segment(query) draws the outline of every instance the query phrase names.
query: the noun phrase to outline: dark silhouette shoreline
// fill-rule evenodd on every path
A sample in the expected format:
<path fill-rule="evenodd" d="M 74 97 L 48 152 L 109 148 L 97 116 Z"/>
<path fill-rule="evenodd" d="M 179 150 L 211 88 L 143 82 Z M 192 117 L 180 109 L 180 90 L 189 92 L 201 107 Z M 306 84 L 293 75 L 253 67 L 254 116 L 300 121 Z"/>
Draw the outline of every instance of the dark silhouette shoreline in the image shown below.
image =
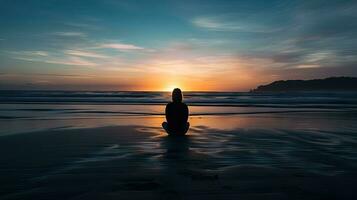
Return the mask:
<path fill-rule="evenodd" d="M 261 85 L 254 89 L 250 92 L 280 92 L 313 91 L 357 91 L 357 77 L 330 77 L 324 79 L 302 80 L 283 80 L 275 81 L 269 84 L 265 85 Z"/>

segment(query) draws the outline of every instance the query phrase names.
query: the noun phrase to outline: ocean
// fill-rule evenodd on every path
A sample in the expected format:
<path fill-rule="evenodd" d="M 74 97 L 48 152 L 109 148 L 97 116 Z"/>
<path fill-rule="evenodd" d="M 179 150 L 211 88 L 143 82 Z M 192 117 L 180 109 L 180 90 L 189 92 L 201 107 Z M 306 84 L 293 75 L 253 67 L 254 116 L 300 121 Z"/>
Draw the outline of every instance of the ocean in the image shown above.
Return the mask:
<path fill-rule="evenodd" d="M 177 138 L 168 136 L 160 126 L 165 119 L 164 110 L 171 97 L 169 92 L 146 92 L 54 91 L 0 91 L 0 199 L 130 199 L 134 198 L 163 199 L 238 199 L 258 199 L 262 198 L 275 199 L 356 199 L 355 187 L 357 178 L 357 93 L 349 92 L 260 93 L 230 92 L 184 92 L 184 101 L 189 105 L 191 126 L 187 136 Z"/>

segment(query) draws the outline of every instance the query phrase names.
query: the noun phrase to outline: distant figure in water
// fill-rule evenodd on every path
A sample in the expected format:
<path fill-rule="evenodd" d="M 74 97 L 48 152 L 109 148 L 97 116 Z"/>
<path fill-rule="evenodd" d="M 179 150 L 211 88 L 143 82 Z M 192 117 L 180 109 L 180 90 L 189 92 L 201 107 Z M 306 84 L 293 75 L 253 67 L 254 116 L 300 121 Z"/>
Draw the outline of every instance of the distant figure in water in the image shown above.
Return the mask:
<path fill-rule="evenodd" d="M 165 112 L 167 122 L 162 122 L 162 126 L 166 131 L 169 135 L 185 135 L 189 128 L 188 116 L 189 114 L 188 106 L 184 103 L 182 102 L 182 98 L 183 98 L 181 90 L 179 88 L 175 88 L 172 93 L 172 102 L 168 103 L 166 107 Z"/>

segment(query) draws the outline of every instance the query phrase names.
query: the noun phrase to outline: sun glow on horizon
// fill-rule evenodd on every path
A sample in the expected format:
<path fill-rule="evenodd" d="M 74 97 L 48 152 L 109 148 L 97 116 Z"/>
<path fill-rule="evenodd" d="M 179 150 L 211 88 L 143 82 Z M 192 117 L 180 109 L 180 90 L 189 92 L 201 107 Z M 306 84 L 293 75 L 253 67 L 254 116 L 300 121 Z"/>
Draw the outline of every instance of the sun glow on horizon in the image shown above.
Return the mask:
<path fill-rule="evenodd" d="M 162 90 L 165 91 L 170 92 L 174 90 L 176 88 L 180 88 L 182 90 L 184 89 L 182 88 L 178 85 L 176 84 L 171 84 L 173 85 L 168 85 Z"/>

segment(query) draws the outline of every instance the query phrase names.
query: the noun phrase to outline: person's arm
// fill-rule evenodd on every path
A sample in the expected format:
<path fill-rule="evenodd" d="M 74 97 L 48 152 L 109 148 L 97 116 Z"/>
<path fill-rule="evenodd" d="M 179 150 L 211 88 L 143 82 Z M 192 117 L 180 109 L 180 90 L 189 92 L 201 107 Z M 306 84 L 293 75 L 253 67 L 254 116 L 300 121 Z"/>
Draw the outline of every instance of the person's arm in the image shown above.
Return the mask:
<path fill-rule="evenodd" d="M 169 119 L 168 115 L 169 117 L 169 104 L 167 104 L 165 110 L 165 115 L 167 123 L 169 121 L 168 117 Z"/>
<path fill-rule="evenodd" d="M 185 103 L 185 120 L 187 123 L 189 115 L 189 110 L 187 105 Z"/>

